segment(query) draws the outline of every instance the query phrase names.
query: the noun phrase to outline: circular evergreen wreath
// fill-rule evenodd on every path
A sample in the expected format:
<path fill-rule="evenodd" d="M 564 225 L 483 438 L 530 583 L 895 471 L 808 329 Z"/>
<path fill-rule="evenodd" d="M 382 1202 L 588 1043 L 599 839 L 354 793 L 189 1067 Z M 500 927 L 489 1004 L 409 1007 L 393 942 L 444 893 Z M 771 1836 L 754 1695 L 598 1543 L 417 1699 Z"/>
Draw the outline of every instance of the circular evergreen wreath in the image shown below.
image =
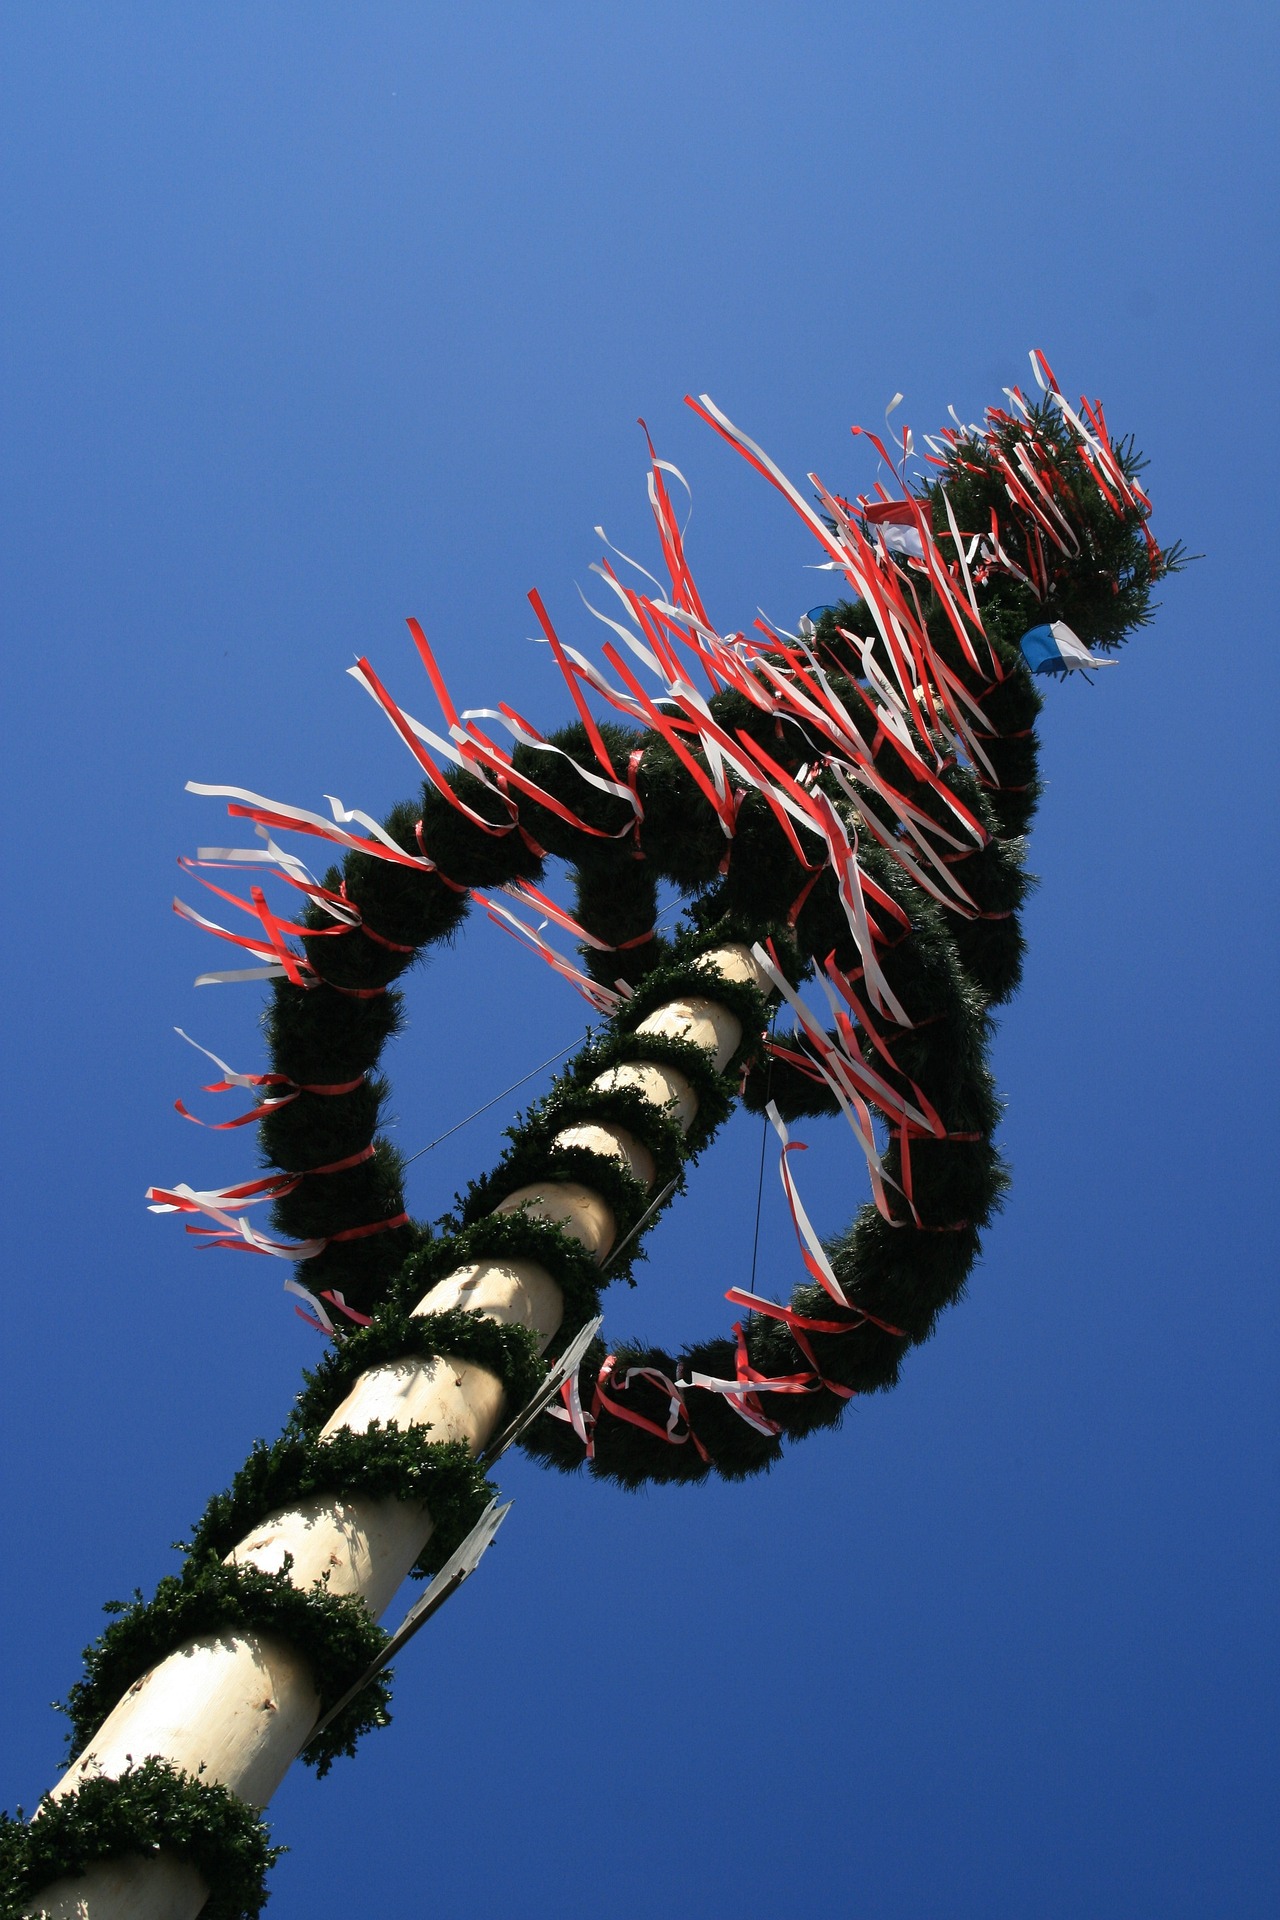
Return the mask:
<path fill-rule="evenodd" d="M 244 794 L 229 808 L 268 836 L 291 826 L 345 842 L 346 858 L 317 882 L 292 874 L 309 898 L 296 926 L 257 908 L 276 978 L 265 1022 L 273 1060 L 256 1109 L 276 1227 L 299 1242 L 312 1299 L 373 1326 L 343 1341 L 342 1378 L 364 1349 L 389 1358 L 413 1303 L 465 1260 L 498 1250 L 539 1259 L 566 1288 L 565 1339 L 596 1309 L 601 1270 L 554 1226 L 492 1210 L 530 1181 L 579 1180 L 606 1198 L 628 1250 L 607 1275 L 625 1273 L 662 1206 L 611 1156 L 552 1144 L 565 1125 L 586 1118 L 622 1125 L 649 1150 L 667 1204 L 737 1098 L 784 1121 L 849 1106 L 822 1063 L 827 1045 L 861 1066 L 865 1147 L 873 1115 L 889 1140 L 872 1151 L 875 1193 L 785 1306 L 746 1295 L 735 1334 L 669 1352 L 595 1343 L 557 1405 L 521 1441 L 539 1459 L 626 1482 L 744 1475 L 770 1465 L 784 1440 L 836 1423 L 849 1396 L 894 1385 L 904 1356 L 961 1290 L 1007 1180 L 993 1137 L 1000 1110 L 987 1059 L 992 1014 L 1021 976 L 1025 837 L 1039 795 L 1035 725 L 1041 701 L 1019 641 L 1058 622 L 1107 653 L 1149 618 L 1151 586 L 1181 558 L 1155 546 L 1133 445 L 1111 443 L 1100 407 L 1074 414 L 1036 356 L 1043 395 L 934 442 L 936 478 L 906 502 L 846 501 L 821 490 L 815 515 L 755 447 L 708 405 L 696 409 L 790 497 L 863 591 L 802 621 L 800 635 L 724 642 L 706 622 L 656 456 L 649 489 L 671 578 L 670 596 L 636 594 L 605 570 L 664 685 L 651 699 L 613 647 L 611 685 L 561 646 L 536 595 L 530 597 L 580 712 L 577 723 L 544 739 L 508 708 L 487 715 L 515 736 L 508 757 L 472 717 L 459 720 L 419 627 L 410 622 L 450 730 L 435 738 L 399 710 L 365 660 L 354 671 L 425 766 L 423 792 L 377 823 L 333 810 L 360 835 Z M 387 1090 L 378 1063 L 401 1015 L 395 981 L 427 946 L 454 935 L 473 901 L 495 886 L 551 911 L 537 885 L 550 858 L 572 871 L 574 914 L 555 917 L 580 937 L 587 989 L 605 1018 L 547 1095 L 512 1127 L 500 1166 L 472 1185 L 441 1236 L 408 1219 L 399 1154 L 377 1130 Z M 753 987 L 708 980 L 698 956 L 731 941 L 766 947 L 780 989 L 813 975 L 836 987 L 837 1030 L 766 1034 L 771 1007 Z M 695 1045 L 636 1032 L 656 1006 L 700 991 L 738 1015 L 743 1041 L 720 1072 Z M 698 1114 L 688 1134 L 635 1091 L 591 1086 L 607 1066 L 642 1059 L 675 1068 L 694 1085 Z M 596 723 L 579 690 L 588 678 L 642 727 Z M 685 899 L 686 925 L 668 940 L 654 930 L 660 882 Z M 861 931 L 832 848 L 842 835 L 856 857 L 865 915 Z M 697 654 L 714 690 L 705 699 L 690 690 L 673 642 Z M 509 1353 L 489 1358 L 518 1404 L 529 1379 Z M 421 751 L 424 738 L 457 762 L 446 775 Z M 814 847 L 814 801 L 837 826 Z M 450 1326 L 450 1352 L 473 1351 Z"/>
<path fill-rule="evenodd" d="M 208 1090 L 253 1089 L 253 1105 L 222 1127 L 256 1124 L 268 1174 L 217 1194 L 152 1189 L 157 1209 L 213 1215 L 212 1237 L 299 1258 L 299 1282 L 335 1343 L 308 1380 L 280 1440 L 262 1445 L 197 1523 L 183 1570 L 106 1630 L 69 1700 L 77 1749 L 127 1686 L 190 1634 L 230 1627 L 283 1634 L 308 1658 L 322 1701 L 338 1700 L 384 1639 L 360 1603 L 219 1562 L 266 1515 L 312 1494 L 387 1493 L 428 1504 L 436 1530 L 415 1572 L 437 1569 L 475 1522 L 493 1490 L 466 1450 L 392 1427 L 320 1437 L 325 1422 L 362 1369 L 402 1357 L 449 1353 L 500 1377 L 511 1412 L 527 1404 L 546 1372 L 531 1335 L 458 1311 L 411 1313 L 458 1266 L 488 1256 L 536 1260 L 564 1292 L 563 1342 L 595 1314 L 601 1286 L 629 1273 L 643 1238 L 738 1099 L 785 1121 L 844 1109 L 869 1156 L 874 1197 L 825 1251 L 809 1236 L 806 1281 L 785 1304 L 730 1291 L 744 1314 L 729 1336 L 667 1351 L 594 1343 L 554 1407 L 520 1441 L 544 1462 L 636 1484 L 761 1471 L 789 1439 L 837 1423 L 849 1397 L 895 1384 L 905 1355 L 960 1292 L 1007 1179 L 993 1138 L 1000 1110 L 987 1059 L 992 1013 L 1019 984 L 1025 835 L 1037 803 L 1036 690 L 1021 643 L 1030 631 L 1111 652 L 1150 617 L 1152 585 L 1182 560 L 1153 542 L 1133 444 L 1111 442 L 1100 406 L 1073 413 L 1037 355 L 1042 397 L 930 442 L 936 477 L 902 502 L 818 495 L 819 513 L 708 403 L 696 409 L 792 501 L 855 586 L 855 596 L 811 613 L 796 635 L 716 635 L 697 596 L 657 456 L 649 484 L 671 588 L 644 596 L 603 569 L 662 688 L 652 697 L 612 645 L 610 681 L 561 645 L 536 595 L 531 597 L 580 718 L 545 739 L 507 707 L 486 716 L 515 738 L 506 754 L 472 716 L 456 715 L 421 630 L 410 623 L 446 716 L 447 738 L 403 715 L 364 660 L 355 671 L 421 761 L 426 784 L 382 824 L 333 803 L 333 822 L 229 788 L 231 814 L 254 821 L 266 851 L 237 856 L 269 864 L 306 897 L 297 922 L 213 887 L 255 918 L 250 977 L 271 977 L 266 1075 L 225 1074 Z M 509 1129 L 509 1149 L 436 1233 L 407 1217 L 401 1156 L 378 1131 L 387 1091 L 379 1060 L 400 1019 L 399 978 L 427 946 L 453 936 L 474 900 L 510 919 L 481 889 L 506 889 L 576 934 L 598 1025 L 543 1099 Z M 208 1791 L 159 1769 L 94 1782 L 3 1838 L 23 1890 L 96 1857 L 151 1843 L 152 1800 L 180 1799 L 174 1833 L 199 1830 Z M 601 1266 L 561 1226 L 500 1204 L 530 1182 L 581 1181 L 613 1211 L 617 1249 Z M 692 1041 L 638 1031 L 656 1007 L 699 994 L 735 1015 L 742 1040 L 719 1067 Z M 219 1799 L 205 1876 L 217 1883 L 217 1846 L 237 1854 L 216 1910 L 252 1913 L 265 1846 L 249 1809 L 228 1824 Z M 685 1077 L 697 1101 L 689 1128 L 627 1087 L 593 1085 L 608 1068 L 647 1060 Z M 626 1129 L 653 1159 L 649 1188 L 606 1154 L 556 1142 L 567 1126 L 589 1120 Z M 304 1755 L 321 1769 L 386 1714 L 385 1674 Z M 701 957 L 730 942 L 756 948 L 771 992 L 709 975 Z M 283 829 L 340 842 L 345 858 L 319 881 L 274 842 Z M 556 910 L 537 888 L 549 858 L 572 870 L 574 912 Z M 685 900 L 685 924 L 666 939 L 654 927 L 660 882 Z M 825 985 L 836 1025 L 825 1030 L 795 993 L 806 976 Z M 283 1243 L 256 1232 L 234 1209 L 267 1200 Z M 587 680 L 634 724 L 597 723 L 582 694 Z M 781 995 L 798 1011 L 794 1032 L 769 1031 Z M 696 657 L 713 691 L 697 694 L 686 677 Z M 456 763 L 442 773 L 423 741 Z"/>

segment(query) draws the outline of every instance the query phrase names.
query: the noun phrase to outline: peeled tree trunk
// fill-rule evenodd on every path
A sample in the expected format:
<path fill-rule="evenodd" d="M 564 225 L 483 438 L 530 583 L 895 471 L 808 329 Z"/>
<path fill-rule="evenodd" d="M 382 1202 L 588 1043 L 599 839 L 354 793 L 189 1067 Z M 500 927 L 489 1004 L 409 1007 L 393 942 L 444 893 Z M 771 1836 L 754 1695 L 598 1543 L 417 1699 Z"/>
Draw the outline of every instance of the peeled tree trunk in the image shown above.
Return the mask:
<path fill-rule="evenodd" d="M 52 1792 L 55 1802 L 97 1775 L 115 1778 L 152 1755 L 191 1775 L 224 1786 L 257 1808 L 266 1804 L 317 1724 L 321 1703 L 305 1659 L 275 1636 L 224 1632 L 191 1639 L 132 1685 Z M 290 1583 L 304 1589 L 325 1581 L 334 1594 L 358 1596 L 376 1620 L 386 1610 L 432 1535 L 432 1520 L 426 1506 L 387 1499 L 326 1495 L 269 1516 L 236 1545 L 228 1559 L 271 1572 L 287 1566 Z M 458 1359 L 438 1357 L 381 1364 L 361 1374 L 324 1429 L 324 1438 L 342 1430 L 363 1431 L 375 1422 L 430 1427 L 438 1440 L 461 1440 L 477 1456 L 508 1416 L 501 1382 L 486 1368 Z M 191 1864 L 163 1853 L 108 1861 L 46 1887 L 27 1911 L 46 1920 L 196 1920 L 211 1891 Z M 422 1315 L 458 1308 L 531 1331 L 544 1351 L 560 1328 L 563 1310 L 562 1290 L 534 1260 L 484 1260 L 459 1268 L 413 1309 Z M 613 1211 L 603 1198 L 581 1183 L 543 1181 L 508 1195 L 497 1212 L 519 1210 L 560 1224 L 602 1265 L 618 1239 Z M 712 997 L 689 995 L 667 1003 L 647 1017 L 638 1032 L 693 1042 L 722 1070 L 742 1041 L 741 1021 Z M 611 1067 L 592 1084 L 602 1091 L 628 1085 L 688 1130 L 698 1110 L 697 1095 L 685 1076 L 669 1065 L 641 1061 Z M 582 1145 L 615 1158 L 648 1187 L 654 1185 L 653 1157 L 625 1129 L 603 1121 L 574 1125 L 557 1136 L 557 1145 Z M 767 989 L 768 983 L 746 946 L 734 944 L 708 952 L 700 963 L 710 976 Z"/>

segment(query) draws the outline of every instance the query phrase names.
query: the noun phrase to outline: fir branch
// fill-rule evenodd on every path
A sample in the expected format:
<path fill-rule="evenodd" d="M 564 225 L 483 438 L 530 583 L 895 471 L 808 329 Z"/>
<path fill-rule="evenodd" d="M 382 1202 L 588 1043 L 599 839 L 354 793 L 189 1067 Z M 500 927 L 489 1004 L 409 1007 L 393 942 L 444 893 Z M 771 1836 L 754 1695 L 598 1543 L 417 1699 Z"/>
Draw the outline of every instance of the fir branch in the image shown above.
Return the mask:
<path fill-rule="evenodd" d="M 152 1757 L 116 1778 L 94 1777 L 58 1800 L 43 1799 L 30 1825 L 0 1813 L 0 1920 L 23 1920 L 39 1894 L 58 1879 L 82 1875 L 97 1863 L 139 1854 L 148 1859 L 170 1854 L 191 1864 L 211 1889 L 201 1920 L 256 1920 L 266 1903 L 265 1874 L 286 1849 L 271 1845 L 259 1814 L 224 1787 L 182 1774 Z"/>

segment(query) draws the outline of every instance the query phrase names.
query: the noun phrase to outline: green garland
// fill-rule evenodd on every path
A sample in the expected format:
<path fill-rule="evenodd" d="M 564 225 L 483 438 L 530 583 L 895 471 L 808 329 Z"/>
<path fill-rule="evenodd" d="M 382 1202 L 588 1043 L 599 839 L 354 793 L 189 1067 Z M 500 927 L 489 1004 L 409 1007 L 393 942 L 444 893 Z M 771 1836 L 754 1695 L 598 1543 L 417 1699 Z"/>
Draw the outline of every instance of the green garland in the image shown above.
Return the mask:
<path fill-rule="evenodd" d="M 445 1355 L 482 1366 L 502 1380 L 509 1404 L 518 1409 L 532 1397 L 545 1373 L 534 1337 L 523 1327 L 501 1324 L 458 1307 L 418 1316 L 391 1304 L 380 1310 L 367 1327 L 349 1335 L 306 1375 L 307 1386 L 296 1402 L 291 1422 L 304 1432 L 317 1435 L 362 1373 L 371 1368 L 407 1359 L 429 1359 Z M 483 1489 L 486 1500 L 491 1489 Z"/>
<path fill-rule="evenodd" d="M 521 1144 L 522 1154 L 565 1152 L 552 1146 L 556 1134 L 569 1127 L 593 1124 L 610 1124 L 624 1129 L 648 1149 L 655 1163 L 654 1185 L 663 1185 L 681 1175 L 687 1155 L 686 1143 L 672 1114 L 646 1100 L 634 1087 L 595 1089 L 581 1081 L 577 1057 L 572 1072 L 561 1076 L 544 1099 L 506 1131 L 508 1139 Z M 477 1210 L 492 1211 L 487 1192 L 473 1200 L 471 1196 L 479 1192 L 478 1182 L 461 1204 L 466 1217 L 479 1217 Z M 511 1191 L 524 1180 L 523 1172 L 515 1179 L 507 1170 L 507 1159 L 485 1180 L 484 1185 L 495 1190 L 511 1178 Z"/>
<path fill-rule="evenodd" d="M 732 1111 L 738 1094 L 738 1076 L 716 1070 L 709 1054 L 690 1040 L 664 1035 L 640 1035 L 628 1029 L 616 1027 L 591 1038 L 565 1071 L 565 1079 L 583 1090 L 612 1066 L 647 1061 L 677 1071 L 689 1082 L 697 1101 L 697 1112 L 681 1146 L 686 1160 L 694 1161 L 711 1141 Z"/>
<path fill-rule="evenodd" d="M 31 1823 L 0 1813 L 0 1920 L 24 1920 L 42 1890 L 61 1878 L 81 1875 L 98 1863 L 128 1855 L 172 1855 L 191 1863 L 211 1889 L 201 1920 L 256 1920 L 266 1903 L 265 1876 L 286 1848 L 271 1845 L 259 1816 L 224 1787 L 185 1776 L 153 1757 L 116 1778 L 94 1778 L 55 1802 L 45 1797 Z"/>
<path fill-rule="evenodd" d="M 421 1578 L 435 1573 L 471 1530 L 493 1495 L 493 1488 L 462 1442 L 433 1442 L 427 1429 L 374 1425 L 360 1433 L 340 1429 L 323 1442 L 308 1431 L 289 1432 L 270 1445 L 259 1441 L 227 1491 L 213 1496 L 196 1526 L 188 1549 L 192 1558 L 225 1557 L 272 1513 L 286 1511 L 314 1495 L 398 1499 L 426 1504 L 431 1514 L 433 1534 L 412 1571 Z"/>
<path fill-rule="evenodd" d="M 71 1720 L 69 1757 L 74 1761 L 121 1697 L 153 1667 L 195 1637 L 227 1633 L 271 1635 L 284 1639 L 307 1661 L 324 1715 L 376 1658 L 388 1639 L 358 1599 L 331 1594 L 323 1584 L 300 1590 L 289 1582 L 288 1567 L 270 1574 L 251 1566 L 227 1565 L 213 1558 L 189 1560 L 180 1575 L 162 1578 L 151 1601 L 109 1603 L 105 1610 L 119 1615 L 85 1654 L 85 1675 L 71 1687 L 64 1708 Z M 303 1757 L 323 1776 L 338 1755 L 351 1753 L 361 1732 L 389 1721 L 386 1673 L 368 1687 L 304 1751 Z"/>
<path fill-rule="evenodd" d="M 564 1315 L 559 1336 L 562 1342 L 598 1313 L 600 1289 L 606 1282 L 600 1266 L 562 1226 L 521 1209 L 480 1218 L 472 1224 L 425 1243 L 403 1266 L 391 1290 L 391 1302 L 408 1314 L 432 1289 L 462 1267 L 479 1261 L 528 1259 L 549 1270 L 564 1296 Z M 611 1275 L 620 1270 L 610 1265 Z"/>
<path fill-rule="evenodd" d="M 537 1119 L 526 1128 L 510 1129 L 511 1142 L 494 1171 L 469 1183 L 464 1196 L 460 1196 L 462 1224 L 474 1224 L 522 1189 L 571 1182 L 588 1186 L 605 1200 L 613 1214 L 619 1238 L 632 1230 L 646 1210 L 649 1201 L 648 1188 L 614 1157 L 579 1144 L 564 1146 L 553 1143 Z"/>
<path fill-rule="evenodd" d="M 767 1020 L 767 1005 L 759 990 L 749 983 L 723 979 L 698 961 L 710 950 L 737 941 L 747 944 L 778 931 L 777 916 L 771 916 L 763 928 L 757 921 L 754 935 L 738 931 L 729 915 L 717 914 L 711 931 L 703 931 L 690 941 L 689 957 L 682 955 L 649 971 L 615 1016 L 619 1033 L 635 1034 L 642 1022 L 666 1003 L 686 998 L 710 999 L 733 1014 L 742 1028 L 740 1041 L 721 1072 L 730 1077 L 757 1054 Z"/>

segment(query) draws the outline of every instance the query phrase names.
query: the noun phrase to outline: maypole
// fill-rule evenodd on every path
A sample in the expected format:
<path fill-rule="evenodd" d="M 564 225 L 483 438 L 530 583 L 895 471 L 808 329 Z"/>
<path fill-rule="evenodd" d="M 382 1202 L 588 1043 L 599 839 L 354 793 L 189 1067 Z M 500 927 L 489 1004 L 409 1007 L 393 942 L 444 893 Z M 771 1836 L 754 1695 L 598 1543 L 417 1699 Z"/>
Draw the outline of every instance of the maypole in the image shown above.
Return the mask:
<path fill-rule="evenodd" d="M 785 631 L 718 632 L 693 582 L 667 480 L 677 472 L 650 449 L 649 493 L 668 583 L 596 568 L 608 597 L 602 665 L 563 643 L 537 594 L 530 601 L 578 718 L 548 737 L 508 706 L 459 714 L 424 632 L 408 624 L 442 718 L 427 727 L 399 705 L 367 659 L 352 670 L 418 763 L 422 792 L 381 822 L 334 799 L 322 814 L 237 788 L 195 787 L 252 827 L 256 845 L 203 849 L 183 866 L 238 920 L 225 926 L 180 900 L 180 914 L 242 949 L 252 964 L 201 977 L 269 981 L 269 1071 L 219 1070 L 205 1091 L 249 1099 L 220 1129 L 255 1128 L 272 1171 L 223 1190 L 153 1187 L 148 1199 L 204 1240 L 296 1264 L 287 1286 L 330 1341 L 275 1443 L 261 1444 L 197 1523 L 181 1571 L 107 1627 L 70 1694 L 73 1761 L 31 1821 L 0 1828 L 7 1884 L 0 1913 L 116 1920 L 230 1920 L 259 1912 L 271 1853 L 259 1814 L 297 1756 L 323 1772 L 386 1716 L 388 1655 L 471 1571 L 500 1518 L 489 1473 L 507 1446 L 627 1483 L 753 1474 L 808 1431 L 837 1423 L 849 1398 L 895 1384 L 904 1355 L 959 1293 L 1004 1185 L 987 1048 L 992 1011 L 1019 982 L 1024 835 L 1036 804 L 1036 675 L 1097 668 L 1149 614 L 1152 585 L 1180 560 L 1155 544 L 1132 445 L 1113 443 L 1100 405 L 1069 406 L 1041 355 L 1031 356 L 1040 391 L 926 440 L 931 477 L 907 479 L 914 442 L 872 443 L 901 486 L 850 501 L 821 486 L 804 495 L 705 395 L 693 409 L 780 492 L 813 533 L 842 596 Z M 510 1148 L 437 1235 L 407 1216 L 399 1155 L 379 1133 L 381 1052 L 399 1020 L 396 980 L 423 948 L 452 934 L 476 903 L 580 990 L 597 1017 L 583 1049 L 510 1133 Z M 732 1330 L 674 1353 L 606 1345 L 597 1305 L 738 1099 L 770 1116 L 806 1279 L 787 1302 L 731 1287 Z M 833 1245 L 818 1240 L 797 1189 L 788 1123 L 819 1112 L 843 1115 L 865 1157 L 873 1196 Z M 391 1640 L 378 1623 L 409 1573 L 431 1579 L 425 1599 Z M 674 883 L 687 905 L 674 936 L 655 929 L 658 882 Z M 572 910 L 541 890 L 549 860 L 573 873 Z M 341 860 L 317 879 L 296 849 L 311 843 Z M 580 967 L 558 950 L 548 926 L 579 945 Z"/>

